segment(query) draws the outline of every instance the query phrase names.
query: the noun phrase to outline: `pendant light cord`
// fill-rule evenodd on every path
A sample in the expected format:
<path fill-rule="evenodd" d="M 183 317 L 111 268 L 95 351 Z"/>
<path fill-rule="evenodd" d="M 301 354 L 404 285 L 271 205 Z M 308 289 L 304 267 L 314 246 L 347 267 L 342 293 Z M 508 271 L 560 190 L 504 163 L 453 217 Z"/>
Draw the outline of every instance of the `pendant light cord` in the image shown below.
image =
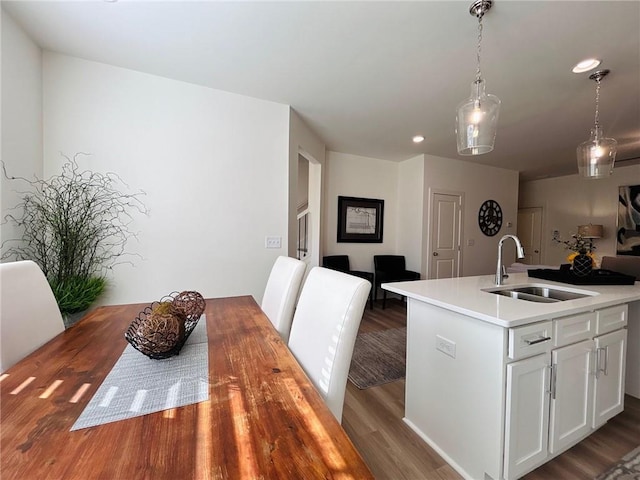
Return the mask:
<path fill-rule="evenodd" d="M 596 87 L 595 108 L 595 127 L 598 128 L 599 126 L 599 102 L 600 92 L 601 80 L 600 78 L 596 78 Z"/>
<path fill-rule="evenodd" d="M 481 51 L 482 31 L 483 31 L 482 18 L 483 16 L 481 12 L 478 16 L 478 32 L 477 55 L 477 64 L 476 79 L 476 83 L 479 83 L 481 80 L 481 76 L 480 57 Z"/>

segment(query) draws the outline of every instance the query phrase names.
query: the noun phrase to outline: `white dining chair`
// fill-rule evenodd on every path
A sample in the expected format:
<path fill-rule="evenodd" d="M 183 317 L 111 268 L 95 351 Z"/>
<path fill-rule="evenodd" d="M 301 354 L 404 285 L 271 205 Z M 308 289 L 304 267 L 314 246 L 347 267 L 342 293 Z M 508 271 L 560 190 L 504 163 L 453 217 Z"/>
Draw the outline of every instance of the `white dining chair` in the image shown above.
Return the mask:
<path fill-rule="evenodd" d="M 32 261 L 28 260 L 0 264 L 0 372 L 4 372 L 10 367 L 34 351 L 64 330 L 64 324 L 54 296 L 45 276 L 37 264 Z"/>
<path fill-rule="evenodd" d="M 272 268 L 264 293 L 261 305 L 262 309 L 275 327 L 284 341 L 288 341 L 294 311 L 300 288 L 306 268 L 306 264 L 299 260 L 290 257 L 280 256 L 276 260 Z"/>
<path fill-rule="evenodd" d="M 317 389 L 336 418 L 341 422 L 347 380 L 356 337 L 372 284 L 364 279 L 333 270 L 315 266 L 309 274 L 302 289 L 294 317 L 289 342 L 289 348 Z"/>

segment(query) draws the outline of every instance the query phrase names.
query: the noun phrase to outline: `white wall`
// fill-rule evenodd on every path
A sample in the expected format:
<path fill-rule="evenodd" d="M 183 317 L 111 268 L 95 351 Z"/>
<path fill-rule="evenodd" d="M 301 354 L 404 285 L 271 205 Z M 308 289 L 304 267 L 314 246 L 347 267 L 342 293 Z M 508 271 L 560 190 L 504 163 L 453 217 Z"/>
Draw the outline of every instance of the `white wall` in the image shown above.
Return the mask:
<path fill-rule="evenodd" d="M 92 157 L 82 161 L 82 166 L 93 170 L 117 172 L 132 188 L 147 191 L 145 202 L 151 214 L 136 219 L 131 229 L 139 232 L 139 241 L 131 244 L 130 249 L 145 258 L 135 261 L 135 268 L 125 264 L 114 269 L 105 303 L 145 302 L 154 300 L 174 290 L 196 289 L 206 297 L 251 294 L 260 300 L 275 256 L 287 253 L 288 237 L 289 107 L 129 70 L 46 52 L 44 56 L 44 154 L 45 174 L 56 172 L 62 163 L 59 153 L 91 152 Z M 282 249 L 265 250 L 264 240 L 266 235 L 283 237 Z"/>
<path fill-rule="evenodd" d="M 325 255 L 338 254 L 349 254 L 352 269 L 373 271 L 373 254 L 401 254 L 406 256 L 408 269 L 421 272 L 424 279 L 428 274 L 429 195 L 432 189 L 460 192 L 466 197 L 463 215 L 463 251 L 462 276 L 490 274 L 495 272 L 498 239 L 503 235 L 509 233 L 515 234 L 517 225 L 518 172 L 469 162 L 439 157 L 422 155 L 400 163 L 328 151 L 327 160 L 327 183 L 325 200 L 326 218 L 324 224 L 324 237 Z M 385 199 L 384 237 L 382 244 L 337 243 L 337 199 L 338 195 Z M 501 205 L 504 217 L 503 227 L 495 237 L 488 237 L 481 233 L 477 219 L 479 207 L 486 199 L 494 199 Z M 505 262 L 515 262 L 515 249 L 508 243 L 505 252 Z M 474 245 L 468 245 L 470 239 Z"/>
<path fill-rule="evenodd" d="M 640 184 L 640 164 L 623 167 L 615 167 L 612 176 L 603 179 L 591 180 L 574 175 L 524 182 L 520 188 L 519 207 L 543 207 L 542 248 L 541 263 L 551 265 L 566 263 L 566 257 L 569 252 L 556 242 L 552 242 L 552 232 L 555 228 L 560 231 L 560 235 L 563 240 L 570 239 L 571 234 L 576 233 L 578 225 L 590 223 L 604 225 L 604 238 L 595 241 L 598 257 L 616 255 L 616 241 L 615 237 L 619 186 Z"/>
<path fill-rule="evenodd" d="M 434 189 L 464 193 L 465 203 L 463 209 L 462 276 L 481 275 L 495 273 L 497 254 L 497 245 L 501 235 L 517 233 L 518 186 L 518 171 L 486 166 L 470 161 L 463 161 L 433 156 L 425 155 L 424 176 L 424 203 L 427 207 L 424 210 L 423 239 L 423 252 L 429 252 L 429 192 Z M 478 212 L 482 202 L 491 198 L 500 204 L 503 214 L 503 226 L 496 236 L 490 237 L 484 235 L 478 225 Z M 507 265 L 515 260 L 515 250 L 509 241 L 504 251 L 504 261 Z M 424 254 L 423 259 L 423 273 L 428 271 L 429 254 Z M 511 228 L 507 225 L 511 221 Z"/>
<path fill-rule="evenodd" d="M 323 234 L 324 255 L 349 254 L 351 269 L 373 272 L 373 254 L 398 254 L 397 232 L 398 228 L 398 163 L 389 161 L 341 153 L 329 151 L 327 154 L 324 205 L 325 215 Z M 337 208 L 338 196 L 384 199 L 383 243 L 337 243 Z"/>
<path fill-rule="evenodd" d="M 322 207 L 322 195 L 324 178 L 325 146 L 323 142 L 306 124 L 294 110 L 290 108 L 289 115 L 289 213 L 288 226 L 289 230 L 288 255 L 295 258 L 297 254 L 297 213 L 298 171 L 299 159 L 301 155 L 309 161 L 308 180 L 308 197 L 309 223 L 307 232 L 309 240 L 308 249 L 308 257 L 304 260 L 311 266 L 321 265 L 320 259 L 322 252 L 321 236 L 323 212 Z"/>
<path fill-rule="evenodd" d="M 1 9 L 1 70 L 2 74 L 1 83 L 1 159 L 5 163 L 8 175 L 29 178 L 35 176 L 42 177 L 42 151 L 43 147 L 42 132 L 42 51 L 22 30 L 5 11 Z M 24 182 L 7 181 L 1 174 L 0 188 L 1 196 L 0 200 L 2 219 L 7 214 L 9 209 L 19 203 L 20 197 L 15 191 L 24 189 Z M 1 225 L 1 241 L 18 238 L 22 235 L 10 224 Z"/>
<path fill-rule="evenodd" d="M 407 269 L 421 272 L 422 258 L 423 254 L 422 247 L 422 238 L 424 215 L 424 155 L 398 163 L 398 212 L 397 250 L 399 254 L 405 255 L 407 263 Z"/>

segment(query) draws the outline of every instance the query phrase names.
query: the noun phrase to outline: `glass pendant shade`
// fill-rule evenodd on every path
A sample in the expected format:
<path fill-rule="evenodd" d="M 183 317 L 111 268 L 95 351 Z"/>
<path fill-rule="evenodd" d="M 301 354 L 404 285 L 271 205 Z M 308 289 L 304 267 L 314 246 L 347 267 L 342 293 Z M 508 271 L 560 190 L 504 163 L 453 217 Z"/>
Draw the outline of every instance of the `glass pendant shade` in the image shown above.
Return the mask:
<path fill-rule="evenodd" d="M 497 96 L 486 93 L 484 80 L 478 79 L 471 85 L 471 96 L 458 106 L 456 122 L 457 150 L 460 155 L 475 155 L 484 154 L 492 151 L 494 147 L 500 106 L 500 101 Z"/>
<path fill-rule="evenodd" d="M 611 175 L 613 171 L 617 149 L 617 143 L 615 139 L 611 138 L 604 138 L 601 127 L 595 126 L 591 131 L 591 135 L 589 140 L 582 143 L 577 147 L 577 154 L 579 174 L 584 177 L 588 178 L 597 179 L 607 177 Z"/>

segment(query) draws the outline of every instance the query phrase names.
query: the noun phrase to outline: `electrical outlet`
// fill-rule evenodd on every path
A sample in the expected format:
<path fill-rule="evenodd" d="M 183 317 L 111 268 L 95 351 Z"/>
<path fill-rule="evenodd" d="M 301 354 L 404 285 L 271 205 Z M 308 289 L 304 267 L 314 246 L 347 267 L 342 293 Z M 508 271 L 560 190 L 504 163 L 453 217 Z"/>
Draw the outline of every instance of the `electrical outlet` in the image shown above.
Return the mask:
<path fill-rule="evenodd" d="M 265 248 L 272 249 L 277 249 L 281 248 L 281 237 L 277 236 L 269 236 L 265 237 Z"/>
<path fill-rule="evenodd" d="M 436 349 L 453 358 L 457 357 L 456 356 L 456 343 L 445 338 L 439 335 L 436 335 Z"/>

